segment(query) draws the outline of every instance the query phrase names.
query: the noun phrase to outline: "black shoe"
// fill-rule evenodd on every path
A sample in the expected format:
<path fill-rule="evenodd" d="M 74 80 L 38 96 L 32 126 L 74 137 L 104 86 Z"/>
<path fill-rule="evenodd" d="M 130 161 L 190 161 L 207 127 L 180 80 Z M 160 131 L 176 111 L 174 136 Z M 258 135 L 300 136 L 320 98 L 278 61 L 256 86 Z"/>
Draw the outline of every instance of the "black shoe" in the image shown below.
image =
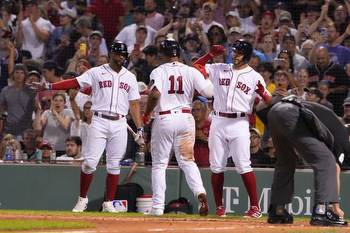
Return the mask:
<path fill-rule="evenodd" d="M 340 226 L 338 227 L 346 226 L 348 225 L 347 221 L 345 221 L 336 214 L 330 209 L 327 209 L 325 213 L 326 214 L 317 214 L 314 207 L 314 210 L 310 221 L 310 225 L 321 226 Z"/>
<path fill-rule="evenodd" d="M 271 224 L 292 224 L 293 222 L 293 216 L 288 213 L 284 206 L 280 206 L 270 205 L 268 211 L 268 217 L 267 222 Z"/>

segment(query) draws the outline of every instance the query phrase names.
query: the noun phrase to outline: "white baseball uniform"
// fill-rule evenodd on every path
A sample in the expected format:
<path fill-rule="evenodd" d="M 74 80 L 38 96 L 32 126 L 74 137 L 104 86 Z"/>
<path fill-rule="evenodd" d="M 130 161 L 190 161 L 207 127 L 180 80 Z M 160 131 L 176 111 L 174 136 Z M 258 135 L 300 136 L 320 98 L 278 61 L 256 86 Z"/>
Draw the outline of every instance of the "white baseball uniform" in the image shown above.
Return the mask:
<path fill-rule="evenodd" d="M 214 106 L 213 104 L 214 113 L 209 134 L 208 142 L 210 153 L 209 159 L 211 169 L 213 173 L 220 173 L 226 171 L 227 159 L 230 155 L 235 163 L 237 173 L 242 174 L 252 171 L 250 159 L 250 138 L 248 114 L 252 113 L 254 102 L 256 97 L 261 98 L 256 92 L 258 81 L 264 86 L 266 85 L 262 76 L 249 66 L 239 70 L 234 69 L 231 64 L 216 63 L 218 64 L 207 64 L 205 67 L 214 86 Z"/>
<path fill-rule="evenodd" d="M 205 80 L 201 73 L 194 68 L 178 62 L 173 62 L 164 64 L 153 70 L 150 76 L 152 85 L 151 89 L 156 88 L 161 94 L 159 101 L 154 110 L 155 114 L 155 119 L 152 126 L 151 146 L 152 162 L 152 174 L 153 208 L 164 210 L 166 183 L 166 178 L 165 173 L 169 160 L 173 148 L 179 166 L 184 172 L 188 184 L 192 192 L 197 196 L 201 193 L 206 193 L 202 181 L 198 168 L 194 161 L 193 153 L 193 149 L 195 138 L 195 122 L 191 112 L 192 101 L 195 90 L 205 95 L 213 88 L 210 80 Z"/>
<path fill-rule="evenodd" d="M 125 153 L 127 144 L 127 133 L 126 116 L 129 110 L 129 101 L 140 99 L 136 77 L 124 67 L 117 74 L 107 63 L 98 67 L 93 68 L 76 78 L 81 87 L 92 86 L 92 110 L 94 114 L 87 138 L 87 147 L 84 155 L 84 161 L 82 165 L 82 171 L 87 174 L 93 173 L 105 148 L 106 148 L 107 172 L 110 174 L 118 175 L 120 172 L 119 162 L 123 157 Z M 106 116 L 118 116 L 120 120 L 114 120 L 106 119 Z"/>

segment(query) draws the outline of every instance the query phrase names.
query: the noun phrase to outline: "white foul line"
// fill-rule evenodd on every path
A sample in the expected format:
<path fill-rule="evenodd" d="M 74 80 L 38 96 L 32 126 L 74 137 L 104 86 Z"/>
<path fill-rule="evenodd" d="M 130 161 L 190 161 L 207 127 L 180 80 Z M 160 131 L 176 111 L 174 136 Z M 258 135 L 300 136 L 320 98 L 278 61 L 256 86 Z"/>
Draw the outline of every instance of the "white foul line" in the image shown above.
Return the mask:
<path fill-rule="evenodd" d="M 186 228 L 152 228 L 147 230 L 147 231 L 152 232 L 159 232 L 176 231 L 195 231 L 212 230 L 230 230 L 235 229 L 237 228 L 233 226 L 231 227 L 204 227 Z"/>

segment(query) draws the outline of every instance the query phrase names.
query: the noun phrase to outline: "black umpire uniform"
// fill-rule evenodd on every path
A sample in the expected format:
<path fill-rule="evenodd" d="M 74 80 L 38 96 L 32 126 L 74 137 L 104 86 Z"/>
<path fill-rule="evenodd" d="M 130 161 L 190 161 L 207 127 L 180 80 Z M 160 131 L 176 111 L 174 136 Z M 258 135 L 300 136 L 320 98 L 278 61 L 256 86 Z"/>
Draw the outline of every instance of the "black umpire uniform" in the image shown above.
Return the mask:
<path fill-rule="evenodd" d="M 294 190 L 294 174 L 298 159 L 297 154 L 302 157 L 312 168 L 314 172 L 315 182 L 315 205 L 310 223 L 313 225 L 327 225 L 342 226 L 348 223 L 339 218 L 328 206 L 329 203 L 335 203 L 339 202 L 337 190 L 336 163 L 335 155 L 342 157 L 349 152 L 349 143 L 346 129 L 334 113 L 327 108 L 319 104 L 299 100 L 296 96 L 290 96 L 279 101 L 275 99 L 276 104 L 261 111 L 257 112 L 259 117 L 268 124 L 269 128 L 276 152 L 277 158 L 271 191 L 271 204 L 269 210 L 268 223 L 293 223 L 293 217 L 284 209 L 285 204 L 291 203 Z M 340 163 L 342 159 L 336 161 Z"/>

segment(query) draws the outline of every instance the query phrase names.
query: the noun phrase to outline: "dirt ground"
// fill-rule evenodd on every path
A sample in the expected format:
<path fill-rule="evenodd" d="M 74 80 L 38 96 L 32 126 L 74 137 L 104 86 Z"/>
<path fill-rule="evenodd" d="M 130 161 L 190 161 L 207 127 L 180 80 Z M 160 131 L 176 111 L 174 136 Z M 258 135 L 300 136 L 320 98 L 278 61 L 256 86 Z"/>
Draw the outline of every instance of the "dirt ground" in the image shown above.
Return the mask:
<path fill-rule="evenodd" d="M 266 218 L 256 219 L 234 218 L 200 218 L 196 219 L 190 218 L 146 217 L 127 217 L 117 216 L 113 217 L 107 216 L 100 216 L 96 217 L 79 215 L 65 216 L 25 215 L 20 215 L 16 214 L 12 215 L 5 215 L 1 214 L 0 219 L 45 219 L 54 220 L 85 221 L 94 223 L 97 228 L 89 229 L 62 230 L 30 231 L 25 231 L 28 233 L 37 232 L 78 233 L 125 233 L 162 232 L 179 233 L 183 232 L 188 233 L 200 232 L 213 233 L 225 233 L 229 232 L 246 233 L 300 233 L 304 232 L 313 233 L 350 233 L 350 227 L 337 228 L 333 227 L 316 227 L 310 226 L 307 219 L 303 220 L 297 220 L 293 225 L 272 225 L 266 223 Z"/>

